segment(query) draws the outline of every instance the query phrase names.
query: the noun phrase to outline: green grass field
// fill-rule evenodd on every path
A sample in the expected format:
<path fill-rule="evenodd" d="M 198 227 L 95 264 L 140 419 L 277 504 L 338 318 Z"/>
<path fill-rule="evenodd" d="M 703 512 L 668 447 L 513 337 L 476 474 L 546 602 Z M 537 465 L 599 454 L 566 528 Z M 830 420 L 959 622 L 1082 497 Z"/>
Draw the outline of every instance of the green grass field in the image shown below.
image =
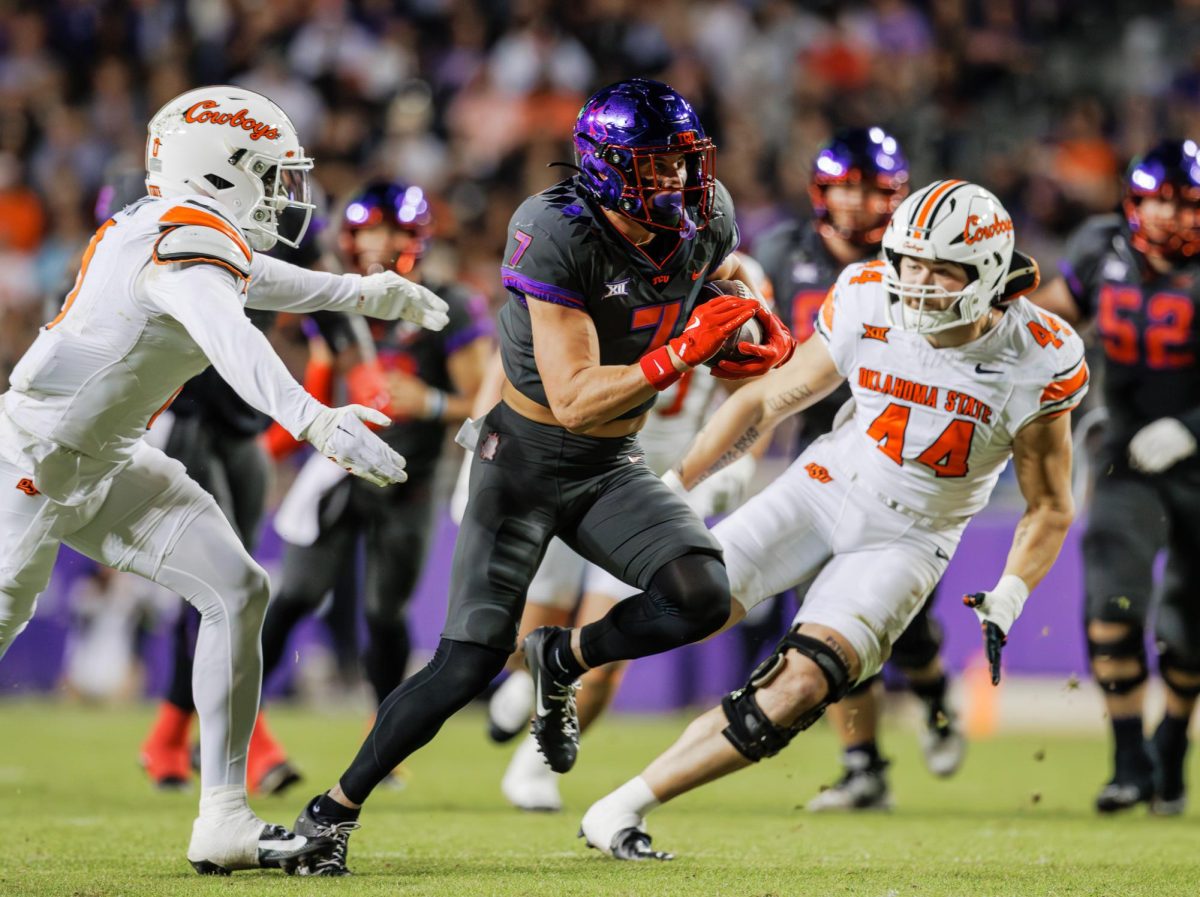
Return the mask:
<path fill-rule="evenodd" d="M 896 727 L 885 732 L 897 809 L 891 813 L 817 818 L 798 809 L 835 771 L 833 739 L 821 725 L 774 760 L 686 796 L 650 817 L 655 843 L 680 857 L 670 864 L 613 863 L 574 838 L 579 818 L 590 801 L 629 777 L 676 736 L 685 719 L 613 718 L 586 738 L 578 767 L 563 782 L 568 811 L 557 815 L 524 815 L 507 807 L 496 786 L 509 752 L 485 742 L 481 716 L 468 711 L 449 723 L 435 742 L 412 759 L 409 789 L 375 794 L 351 843 L 352 879 L 299 879 L 272 872 L 241 872 L 228 879 L 198 878 L 183 858 L 197 795 L 153 793 L 133 763 L 149 710 L 94 710 L 40 703 L 0 702 L 0 819 L 0 896 L 97 897 L 111 895 L 571 895 L 863 895 L 869 897 L 924 895 L 1194 895 L 1200 893 L 1200 817 L 1194 812 L 1166 821 L 1144 813 L 1099 820 L 1088 806 L 1105 773 L 1105 748 L 1099 739 L 1021 736 L 974 744 L 963 772 L 947 783 L 925 774 L 912 733 Z M 305 798 L 333 782 L 359 742 L 363 727 L 359 718 L 277 710 L 273 722 L 308 778 L 287 796 L 253 801 L 263 818 L 290 824 Z"/>

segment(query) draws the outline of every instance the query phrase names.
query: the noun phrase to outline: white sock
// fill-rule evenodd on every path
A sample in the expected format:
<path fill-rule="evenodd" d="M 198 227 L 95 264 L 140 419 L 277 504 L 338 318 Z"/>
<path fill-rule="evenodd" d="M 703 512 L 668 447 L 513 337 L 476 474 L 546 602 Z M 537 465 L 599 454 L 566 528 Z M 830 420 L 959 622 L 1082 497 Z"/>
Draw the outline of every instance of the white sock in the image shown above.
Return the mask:
<path fill-rule="evenodd" d="M 610 794 L 603 800 L 610 801 L 620 810 L 634 814 L 639 818 L 643 817 L 650 811 L 661 804 L 655 796 L 649 786 L 642 777 L 638 776 L 625 783 Z"/>
<path fill-rule="evenodd" d="M 242 785 L 225 785 L 203 789 L 200 798 L 199 814 L 200 818 L 223 818 L 251 813 L 248 803 L 246 788 Z"/>

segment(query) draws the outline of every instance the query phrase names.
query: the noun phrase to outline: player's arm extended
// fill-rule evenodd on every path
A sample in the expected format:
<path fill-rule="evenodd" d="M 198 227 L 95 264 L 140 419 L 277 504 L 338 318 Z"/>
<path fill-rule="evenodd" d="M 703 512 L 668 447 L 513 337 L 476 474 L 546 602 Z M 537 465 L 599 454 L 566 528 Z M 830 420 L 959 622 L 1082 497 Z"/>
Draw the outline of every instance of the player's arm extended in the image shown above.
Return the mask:
<path fill-rule="evenodd" d="M 835 390 L 844 379 L 838 371 L 823 338 L 809 339 L 798 347 L 793 357 L 786 364 L 736 391 L 725 400 L 696 437 L 684 458 L 674 470 L 688 489 L 737 460 L 784 419 L 812 405 Z"/>
<path fill-rule="evenodd" d="M 300 313 L 324 310 L 347 312 L 390 320 L 403 318 L 431 330 L 442 330 L 448 320 L 446 303 L 428 289 L 393 272 L 385 272 L 364 277 L 356 274 L 337 274 L 310 270 L 260 254 L 254 254 L 246 303 L 248 308 Z"/>
<path fill-rule="evenodd" d="M 628 365 L 601 365 L 598 336 L 592 318 L 582 311 L 527 297 L 531 322 L 536 363 L 553 415 L 567 429 L 577 433 L 612 420 L 656 395 L 656 389 L 650 384 L 639 363 Z M 687 371 L 687 366 L 671 351 L 670 360 L 677 371 Z"/>
<path fill-rule="evenodd" d="M 1049 419 L 1037 419 L 1020 430 L 1014 440 L 1013 461 L 1019 487 L 1026 502 L 1026 509 L 1016 527 L 1003 574 L 1019 577 L 1029 590 L 1033 589 L 1049 571 L 1060 551 L 1074 516 L 1074 505 L 1071 488 L 1072 445 L 1068 413 Z"/>
<path fill-rule="evenodd" d="M 149 267 L 144 283 L 151 301 L 185 328 L 221 376 L 247 403 L 273 418 L 298 439 L 324 406 L 305 391 L 289 372 L 264 335 L 249 320 L 243 310 L 237 284 L 225 270 L 207 264 L 199 264 L 181 268 Z"/>

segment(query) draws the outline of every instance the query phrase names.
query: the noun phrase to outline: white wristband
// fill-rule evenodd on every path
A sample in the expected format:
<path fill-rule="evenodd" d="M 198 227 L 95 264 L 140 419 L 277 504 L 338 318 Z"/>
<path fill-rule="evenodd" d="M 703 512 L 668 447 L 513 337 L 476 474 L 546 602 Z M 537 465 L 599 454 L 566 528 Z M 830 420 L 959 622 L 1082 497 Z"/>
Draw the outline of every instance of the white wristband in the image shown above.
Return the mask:
<path fill-rule="evenodd" d="M 1019 576 L 1008 574 L 1003 576 L 989 593 L 983 611 L 986 619 L 997 624 L 1007 636 L 1013 624 L 1020 614 L 1029 595 L 1029 587 Z"/>

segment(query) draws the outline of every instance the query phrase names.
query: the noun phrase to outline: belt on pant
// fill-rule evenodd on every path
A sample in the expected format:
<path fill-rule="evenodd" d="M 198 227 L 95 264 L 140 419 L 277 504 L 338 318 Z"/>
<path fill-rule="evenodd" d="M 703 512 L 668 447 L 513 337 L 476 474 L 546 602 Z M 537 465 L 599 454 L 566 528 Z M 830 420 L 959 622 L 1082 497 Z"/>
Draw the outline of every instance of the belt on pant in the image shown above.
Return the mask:
<path fill-rule="evenodd" d="M 956 517 L 936 517 L 921 513 L 893 499 L 872 487 L 855 472 L 849 476 L 850 482 L 854 483 L 889 508 L 910 518 L 925 527 L 936 530 L 951 529 L 964 525 L 970 520 L 972 515 L 967 515 Z"/>

